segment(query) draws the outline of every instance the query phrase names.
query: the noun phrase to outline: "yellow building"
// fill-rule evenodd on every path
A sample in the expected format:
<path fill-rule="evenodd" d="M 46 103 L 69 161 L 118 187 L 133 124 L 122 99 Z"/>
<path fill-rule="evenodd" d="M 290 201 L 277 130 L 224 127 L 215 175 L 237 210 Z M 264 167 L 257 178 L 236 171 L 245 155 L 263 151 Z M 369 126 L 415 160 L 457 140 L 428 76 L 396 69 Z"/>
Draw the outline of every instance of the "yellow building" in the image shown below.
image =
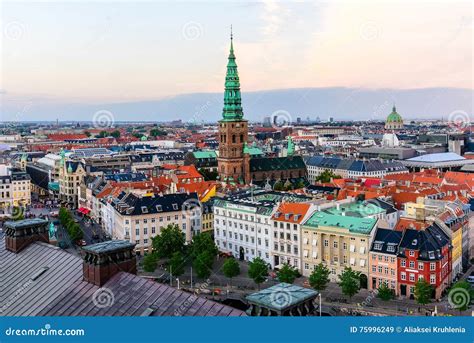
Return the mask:
<path fill-rule="evenodd" d="M 303 266 L 302 271 L 304 276 L 309 276 L 314 268 L 321 262 L 327 266 L 331 272 L 330 276 L 330 280 L 334 282 L 338 281 L 338 275 L 347 267 L 351 267 L 353 270 L 361 272 L 361 285 L 366 289 L 369 272 L 369 254 L 371 238 L 374 235 L 377 219 L 373 218 L 366 218 L 347 216 L 344 214 L 332 214 L 325 212 L 316 212 L 302 225 L 302 260 Z"/>
<path fill-rule="evenodd" d="M 214 221 L 213 204 L 213 200 L 202 203 L 202 209 L 201 214 L 202 220 L 202 225 L 201 232 L 209 232 L 213 233 L 213 229 L 214 227 L 213 225 Z"/>

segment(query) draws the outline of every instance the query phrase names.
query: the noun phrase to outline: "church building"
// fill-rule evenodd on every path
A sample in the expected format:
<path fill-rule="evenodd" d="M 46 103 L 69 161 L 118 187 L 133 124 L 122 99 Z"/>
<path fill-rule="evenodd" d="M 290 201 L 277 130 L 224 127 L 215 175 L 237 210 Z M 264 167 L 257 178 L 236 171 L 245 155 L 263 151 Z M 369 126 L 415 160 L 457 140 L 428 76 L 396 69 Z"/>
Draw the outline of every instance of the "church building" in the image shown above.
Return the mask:
<path fill-rule="evenodd" d="M 301 156 L 293 156 L 293 147 L 290 139 L 291 148 L 287 157 L 264 157 L 252 153 L 252 148 L 248 146 L 248 121 L 244 118 L 241 100 L 240 84 L 233 44 L 233 37 L 231 32 L 231 42 L 225 82 L 224 105 L 222 119 L 218 122 L 219 130 L 219 141 L 218 166 L 219 180 L 224 183 L 235 185 L 239 184 L 243 185 L 252 183 L 261 184 L 279 181 L 295 183 L 306 179 L 306 167 Z"/>

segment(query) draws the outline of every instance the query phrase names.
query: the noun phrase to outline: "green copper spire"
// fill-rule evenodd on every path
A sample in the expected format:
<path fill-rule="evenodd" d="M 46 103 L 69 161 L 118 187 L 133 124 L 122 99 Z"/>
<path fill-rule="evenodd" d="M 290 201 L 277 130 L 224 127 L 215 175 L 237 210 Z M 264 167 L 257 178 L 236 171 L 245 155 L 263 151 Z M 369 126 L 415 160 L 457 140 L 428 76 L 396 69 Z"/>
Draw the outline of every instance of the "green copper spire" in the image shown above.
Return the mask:
<path fill-rule="evenodd" d="M 238 121 L 243 119 L 243 112 L 241 104 L 240 84 L 237 67 L 235 60 L 233 45 L 233 40 L 232 27 L 231 30 L 231 40 L 230 51 L 228 59 L 227 70 L 225 82 L 224 104 L 223 113 L 223 121 Z"/>
<path fill-rule="evenodd" d="M 288 141 L 287 152 L 287 156 L 293 156 L 295 149 L 294 142 L 293 144 L 292 137 L 290 136 L 288 136 Z"/>

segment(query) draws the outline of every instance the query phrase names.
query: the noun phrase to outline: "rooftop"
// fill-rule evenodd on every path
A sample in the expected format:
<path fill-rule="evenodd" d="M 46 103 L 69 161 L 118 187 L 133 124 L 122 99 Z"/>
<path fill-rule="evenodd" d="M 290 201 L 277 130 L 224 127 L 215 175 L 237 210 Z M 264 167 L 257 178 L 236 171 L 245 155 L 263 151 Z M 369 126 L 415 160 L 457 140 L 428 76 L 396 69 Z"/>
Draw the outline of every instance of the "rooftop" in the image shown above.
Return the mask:
<path fill-rule="evenodd" d="M 348 230 L 349 232 L 358 234 L 362 234 L 366 235 L 370 233 L 375 226 L 377 220 L 373 218 L 359 218 L 355 217 L 331 214 L 324 212 L 315 212 L 303 225 L 308 227 L 317 229 L 322 226 L 323 227 L 336 227 Z"/>
<path fill-rule="evenodd" d="M 305 288 L 299 286 L 286 283 L 280 283 L 273 286 L 247 296 L 246 299 L 250 302 L 261 306 L 279 311 L 309 299 L 314 298 L 318 295 L 318 292 L 311 289 Z"/>

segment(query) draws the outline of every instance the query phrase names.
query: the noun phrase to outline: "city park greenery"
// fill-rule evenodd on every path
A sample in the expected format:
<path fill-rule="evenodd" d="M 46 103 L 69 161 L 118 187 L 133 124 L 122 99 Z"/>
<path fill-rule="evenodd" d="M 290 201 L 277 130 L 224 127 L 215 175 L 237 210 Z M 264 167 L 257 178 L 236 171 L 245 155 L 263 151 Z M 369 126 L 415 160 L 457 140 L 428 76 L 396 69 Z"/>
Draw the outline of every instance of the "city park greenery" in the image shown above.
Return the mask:
<path fill-rule="evenodd" d="M 427 304 L 431 302 L 431 296 L 433 288 L 432 287 L 427 281 L 423 279 L 419 279 L 415 284 L 414 291 L 414 296 L 416 300 L 419 304 L 423 305 Z"/>
<path fill-rule="evenodd" d="M 377 297 L 384 301 L 388 301 L 394 298 L 395 296 L 394 290 L 389 288 L 387 284 L 386 283 L 382 283 L 377 290 Z"/>
<path fill-rule="evenodd" d="M 299 275 L 299 273 L 296 268 L 293 267 L 288 264 L 284 264 L 282 268 L 277 272 L 278 280 L 281 282 L 283 282 L 292 284 L 294 281 Z"/>
<path fill-rule="evenodd" d="M 360 272 L 352 270 L 352 267 L 346 267 L 343 272 L 339 276 L 339 281 L 338 283 L 341 288 L 343 294 L 347 296 L 351 299 L 355 294 L 357 294 L 360 289 Z"/>
<path fill-rule="evenodd" d="M 323 183 L 327 183 L 331 181 L 331 179 L 340 179 L 341 177 L 340 175 L 336 175 L 335 173 L 330 170 L 325 170 L 318 176 L 317 176 L 315 180 L 318 182 Z"/>
<path fill-rule="evenodd" d="M 324 290 L 329 282 L 329 279 L 330 271 L 323 263 L 319 263 L 314 269 L 310 275 L 308 280 L 311 287 L 316 290 L 320 291 Z"/>
<path fill-rule="evenodd" d="M 59 220 L 62 226 L 65 228 L 68 235 L 71 241 L 75 242 L 83 238 L 83 232 L 79 224 L 75 222 L 73 217 L 71 213 L 67 208 L 63 207 L 61 207 L 59 211 Z"/>
<path fill-rule="evenodd" d="M 225 261 L 222 267 L 223 274 L 230 279 L 230 284 L 232 287 L 232 278 L 238 276 L 240 273 L 240 266 L 238 262 L 232 257 L 228 257 Z"/>
<path fill-rule="evenodd" d="M 214 242 L 212 236 L 207 233 L 201 233 L 194 236 L 190 244 L 186 245 L 185 237 L 181 230 L 177 224 L 170 224 L 160 230 L 160 234 L 152 238 L 152 252 L 147 254 L 142 261 L 142 267 L 147 272 L 151 272 L 155 271 L 160 259 L 168 259 L 166 270 L 175 276 L 183 275 L 186 264 L 191 261 L 196 273 L 199 278 L 208 278 L 211 273 L 215 258 L 218 252 Z"/>
<path fill-rule="evenodd" d="M 264 260 L 259 257 L 257 257 L 250 262 L 249 263 L 248 276 L 257 284 L 259 291 L 260 289 L 260 284 L 265 281 L 268 276 L 268 268 L 267 264 Z"/>

